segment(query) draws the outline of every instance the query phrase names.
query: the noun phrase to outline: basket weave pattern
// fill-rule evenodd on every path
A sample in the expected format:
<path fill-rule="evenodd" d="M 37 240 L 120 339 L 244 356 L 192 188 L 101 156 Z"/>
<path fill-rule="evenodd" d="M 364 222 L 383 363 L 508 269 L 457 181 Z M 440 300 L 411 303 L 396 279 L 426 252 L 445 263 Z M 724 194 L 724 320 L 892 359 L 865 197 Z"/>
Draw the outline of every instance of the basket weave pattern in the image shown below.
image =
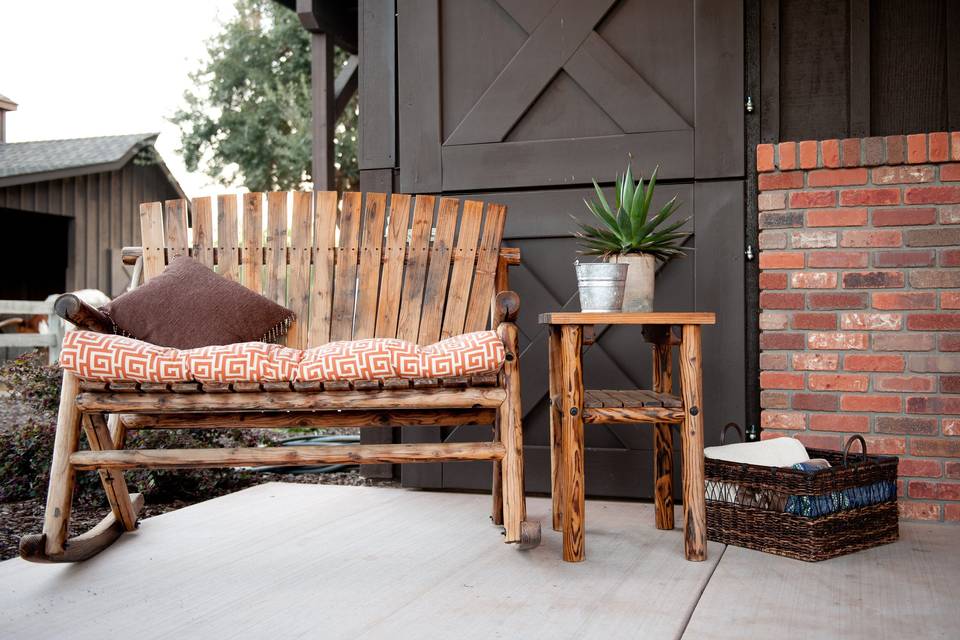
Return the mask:
<path fill-rule="evenodd" d="M 899 536 L 896 492 L 881 496 L 874 485 L 896 482 L 898 461 L 896 457 L 852 455 L 845 467 L 842 453 L 827 450 L 809 449 L 810 458 L 824 458 L 830 462 L 831 468 L 813 473 L 793 469 L 744 464 L 711 459 L 705 460 L 708 540 L 744 547 L 807 561 L 819 561 L 897 540 Z M 839 510 L 813 518 L 785 512 L 789 500 L 834 494 L 842 492 L 878 499 L 876 503 Z"/>

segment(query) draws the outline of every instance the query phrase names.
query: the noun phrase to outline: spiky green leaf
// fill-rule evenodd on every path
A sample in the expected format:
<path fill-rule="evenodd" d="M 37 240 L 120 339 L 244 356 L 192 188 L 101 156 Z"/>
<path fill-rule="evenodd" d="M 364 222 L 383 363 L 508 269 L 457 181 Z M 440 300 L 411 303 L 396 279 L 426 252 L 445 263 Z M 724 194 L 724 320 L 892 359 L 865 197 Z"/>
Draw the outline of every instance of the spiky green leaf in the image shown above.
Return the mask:
<path fill-rule="evenodd" d="M 660 261 L 684 254 L 683 242 L 691 235 L 679 230 L 690 218 L 675 222 L 670 219 L 680 207 L 676 197 L 667 202 L 653 216 L 650 208 L 654 193 L 658 169 L 655 170 L 645 185 L 642 175 L 635 183 L 629 163 L 624 173 L 615 177 L 615 208 L 611 208 L 597 182 L 593 181 L 596 198 L 583 200 L 599 225 L 594 226 L 577 222 L 580 231 L 575 234 L 581 243 L 583 253 L 594 255 L 603 255 L 633 253 L 646 253 L 654 256 Z"/>

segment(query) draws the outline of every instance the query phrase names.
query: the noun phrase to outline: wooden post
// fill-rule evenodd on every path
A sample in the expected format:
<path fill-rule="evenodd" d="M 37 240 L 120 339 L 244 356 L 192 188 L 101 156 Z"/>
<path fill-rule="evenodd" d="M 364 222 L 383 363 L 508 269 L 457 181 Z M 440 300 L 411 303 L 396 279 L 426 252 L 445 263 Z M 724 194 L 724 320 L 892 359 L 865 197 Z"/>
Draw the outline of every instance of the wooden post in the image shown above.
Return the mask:
<path fill-rule="evenodd" d="M 671 425 L 664 423 L 656 423 L 654 427 L 654 482 L 655 516 L 656 528 L 669 531 L 674 528 L 674 508 L 672 475 L 673 469 L 673 439 Z M 672 358 L 668 327 L 666 338 L 653 343 L 653 387 L 655 392 L 666 393 L 672 392 Z"/>
<path fill-rule="evenodd" d="M 65 332 L 65 327 L 61 318 L 53 312 L 47 316 L 50 333 L 54 336 L 54 343 L 48 349 L 48 364 L 53 365 L 57 364 L 63 341 Z"/>
<path fill-rule="evenodd" d="M 683 469 L 683 497 L 684 543 L 686 559 L 694 561 L 706 560 L 706 532 L 703 436 L 702 380 L 701 363 L 701 331 L 699 325 L 684 325 L 682 331 L 680 362 L 681 383 L 684 408 L 686 415 L 682 429 Z"/>
<path fill-rule="evenodd" d="M 583 395 L 581 355 L 582 341 L 582 325 L 563 325 L 561 329 L 562 376 L 561 381 L 562 451 L 563 496 L 564 504 L 562 509 L 563 541 L 563 560 L 570 562 L 579 562 L 585 559 L 584 536 L 585 513 L 584 466 Z"/>
<path fill-rule="evenodd" d="M 126 531 L 133 531 L 137 526 L 137 513 L 130 496 L 123 474 L 122 470 L 99 469 L 99 475 L 114 516 Z M 115 449 L 111 433 L 106 420 L 102 414 L 85 414 L 83 418 L 83 427 L 92 451 L 102 451 Z"/>
<path fill-rule="evenodd" d="M 497 332 L 506 349 L 506 360 L 503 367 L 503 379 L 506 392 L 506 397 L 497 411 L 501 441 L 505 450 L 502 462 L 503 518 L 505 528 L 506 542 L 521 542 L 521 524 L 526 518 L 523 467 L 522 415 L 520 390 L 518 329 L 511 321 L 499 325 Z"/>
<path fill-rule="evenodd" d="M 107 420 L 110 437 L 114 449 L 122 449 L 125 447 L 127 428 L 126 424 L 121 420 L 119 414 L 109 414 Z"/>
<path fill-rule="evenodd" d="M 50 556 L 61 555 L 65 550 L 76 472 L 69 462 L 69 456 L 78 449 L 80 422 L 80 415 L 75 403 L 78 390 L 78 382 L 76 376 L 72 373 L 65 371 L 63 376 L 57 425 L 43 528 L 46 554 Z"/>
<path fill-rule="evenodd" d="M 499 317 L 496 301 L 499 293 L 509 291 L 509 266 L 505 258 L 501 254 L 497 260 L 494 285 L 494 294 L 491 298 L 491 309 L 490 313 L 492 324 L 496 325 L 505 319 Z M 492 462 L 492 511 L 491 519 L 494 525 L 503 525 L 503 502 L 502 463 L 498 459 Z M 501 441 L 501 427 L 498 413 L 497 417 L 493 426 L 493 441 Z"/>
<path fill-rule="evenodd" d="M 502 464 L 500 460 L 494 460 L 492 463 L 492 493 L 491 520 L 494 525 L 500 526 L 504 525 L 503 504 Z M 493 425 L 493 442 L 502 442 L 502 434 L 500 422 L 500 416 L 498 412 Z"/>
<path fill-rule="evenodd" d="M 552 517 L 552 526 L 555 531 L 561 531 L 563 524 L 563 500 L 562 441 L 563 425 L 561 406 L 561 402 L 563 367 L 563 357 L 561 349 L 561 328 L 555 325 L 549 325 L 549 392 L 548 396 L 550 423 L 550 453 L 551 475 Z"/>
<path fill-rule="evenodd" d="M 315 190 L 327 191 L 335 188 L 333 133 L 336 125 L 334 80 L 333 75 L 333 35 L 325 32 L 311 32 L 311 79 L 313 149 L 312 162 L 312 177 Z"/>

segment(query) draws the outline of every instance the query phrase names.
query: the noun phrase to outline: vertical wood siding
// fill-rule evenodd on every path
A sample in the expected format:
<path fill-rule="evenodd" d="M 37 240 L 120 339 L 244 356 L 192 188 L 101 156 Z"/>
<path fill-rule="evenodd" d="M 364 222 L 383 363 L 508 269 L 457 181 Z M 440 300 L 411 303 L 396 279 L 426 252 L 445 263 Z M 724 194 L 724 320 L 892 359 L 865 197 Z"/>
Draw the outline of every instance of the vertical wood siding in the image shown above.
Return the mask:
<path fill-rule="evenodd" d="M 68 257 L 63 290 L 96 288 L 114 296 L 121 291 L 111 291 L 115 280 L 113 274 L 117 267 L 110 259 L 119 260 L 118 249 L 139 243 L 138 203 L 179 197 L 178 191 L 157 165 L 142 166 L 130 162 L 119 170 L 0 188 L 0 208 L 58 215 L 72 218 L 66 246 L 47 247 L 46 250 L 67 252 Z"/>
<path fill-rule="evenodd" d="M 960 129 L 960 39 L 952 35 L 960 28 L 960 4 L 946 0 L 906 3 L 896 0 L 760 0 L 760 98 L 756 104 L 763 142 L 857 138 Z"/>

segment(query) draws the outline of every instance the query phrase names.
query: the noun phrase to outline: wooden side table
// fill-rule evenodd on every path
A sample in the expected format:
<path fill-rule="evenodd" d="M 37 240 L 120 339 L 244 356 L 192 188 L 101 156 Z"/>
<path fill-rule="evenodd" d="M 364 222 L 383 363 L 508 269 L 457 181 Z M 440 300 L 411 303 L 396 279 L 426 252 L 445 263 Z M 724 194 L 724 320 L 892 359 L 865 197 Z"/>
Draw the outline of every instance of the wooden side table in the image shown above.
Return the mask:
<path fill-rule="evenodd" d="M 553 528 L 563 532 L 563 559 L 572 563 L 585 559 L 584 424 L 650 423 L 654 428 L 654 458 L 656 526 L 660 529 L 673 529 L 672 444 L 671 424 L 681 424 L 684 545 L 686 560 L 701 561 L 706 559 L 701 350 L 701 325 L 715 323 L 715 314 L 700 312 L 678 313 L 591 313 L 560 312 L 540 314 L 539 322 L 549 326 L 550 409 Z M 624 391 L 584 390 L 582 372 L 582 352 L 585 331 L 591 337 L 593 325 L 642 325 L 644 338 L 653 345 L 653 391 L 629 390 Z M 680 396 L 673 395 L 671 348 L 676 345 L 680 347 Z M 680 327 L 679 340 L 674 334 L 673 327 Z"/>

